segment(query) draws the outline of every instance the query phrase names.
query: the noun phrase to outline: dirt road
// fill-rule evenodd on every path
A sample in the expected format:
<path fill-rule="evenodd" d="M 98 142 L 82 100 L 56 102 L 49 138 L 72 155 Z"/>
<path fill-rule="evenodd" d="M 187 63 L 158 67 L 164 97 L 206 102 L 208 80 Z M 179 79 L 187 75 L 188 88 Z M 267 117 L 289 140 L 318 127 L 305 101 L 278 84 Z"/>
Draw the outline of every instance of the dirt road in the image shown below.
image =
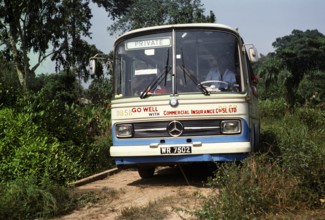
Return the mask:
<path fill-rule="evenodd" d="M 186 179 L 182 173 L 179 167 L 168 168 L 158 168 L 153 178 L 143 180 L 139 176 L 136 170 L 125 170 L 104 179 L 100 180 L 81 186 L 77 187 L 77 191 L 95 191 L 100 193 L 105 196 L 94 204 L 89 204 L 85 207 L 59 219 L 61 220 L 90 219 L 102 219 L 100 220 L 123 219 L 190 219 L 194 218 L 191 212 L 195 209 L 200 207 L 204 198 L 211 193 L 212 189 L 205 186 L 206 179 L 209 174 L 204 172 L 200 169 L 191 168 L 183 169 Z"/>

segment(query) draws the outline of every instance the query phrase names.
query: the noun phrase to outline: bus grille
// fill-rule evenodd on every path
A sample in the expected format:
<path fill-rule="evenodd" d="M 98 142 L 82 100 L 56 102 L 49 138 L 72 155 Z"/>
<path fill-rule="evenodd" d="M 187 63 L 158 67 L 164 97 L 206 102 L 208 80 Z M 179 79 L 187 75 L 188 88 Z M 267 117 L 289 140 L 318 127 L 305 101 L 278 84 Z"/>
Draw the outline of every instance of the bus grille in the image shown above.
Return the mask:
<path fill-rule="evenodd" d="M 221 131 L 220 126 L 221 120 L 178 120 L 176 121 L 150 122 L 134 123 L 133 125 L 134 129 L 134 133 L 133 137 L 136 138 L 161 137 L 196 136 L 203 136 L 220 135 Z"/>

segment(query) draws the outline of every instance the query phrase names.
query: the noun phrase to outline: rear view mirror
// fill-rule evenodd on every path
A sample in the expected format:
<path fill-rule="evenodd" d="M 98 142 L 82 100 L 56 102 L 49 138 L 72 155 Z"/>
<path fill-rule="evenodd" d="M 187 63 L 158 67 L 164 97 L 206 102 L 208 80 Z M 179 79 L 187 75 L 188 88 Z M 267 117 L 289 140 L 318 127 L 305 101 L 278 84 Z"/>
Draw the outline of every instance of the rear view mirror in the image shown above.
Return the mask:
<path fill-rule="evenodd" d="M 96 60 L 95 59 L 91 59 L 89 64 L 90 68 L 89 71 L 90 75 L 95 75 L 96 71 Z"/>
<path fill-rule="evenodd" d="M 258 61 L 258 57 L 257 50 L 254 46 L 252 48 L 251 46 L 248 50 L 248 55 L 251 62 L 256 62 Z"/>

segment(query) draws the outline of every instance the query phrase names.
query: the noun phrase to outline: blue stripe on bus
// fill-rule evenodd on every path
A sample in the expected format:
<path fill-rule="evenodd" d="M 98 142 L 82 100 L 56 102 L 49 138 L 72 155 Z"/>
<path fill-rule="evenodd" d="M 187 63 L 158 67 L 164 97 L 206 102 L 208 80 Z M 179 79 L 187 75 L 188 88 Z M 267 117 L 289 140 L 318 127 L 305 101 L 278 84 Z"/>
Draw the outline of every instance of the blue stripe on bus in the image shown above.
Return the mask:
<path fill-rule="evenodd" d="M 213 154 L 193 155 L 189 155 L 167 156 L 148 156 L 142 157 L 144 156 L 138 157 L 119 157 L 115 158 L 116 165 L 125 165 L 140 164 L 173 163 L 181 163 L 202 162 L 211 162 L 232 161 L 239 161 L 244 159 L 248 157 L 249 153 L 237 153 L 239 154 L 233 153 L 235 154 Z"/>

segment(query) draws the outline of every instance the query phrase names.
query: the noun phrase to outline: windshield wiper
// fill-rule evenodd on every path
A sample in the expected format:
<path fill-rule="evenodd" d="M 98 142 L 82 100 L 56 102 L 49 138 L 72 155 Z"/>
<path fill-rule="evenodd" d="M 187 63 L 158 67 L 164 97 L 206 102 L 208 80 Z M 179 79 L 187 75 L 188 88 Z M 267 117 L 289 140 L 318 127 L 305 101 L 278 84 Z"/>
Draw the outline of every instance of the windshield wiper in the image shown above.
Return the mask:
<path fill-rule="evenodd" d="M 191 79 L 193 83 L 197 85 L 197 86 L 201 91 L 204 95 L 210 95 L 210 93 L 201 83 L 185 66 L 186 65 L 182 64 L 181 67 L 183 71 L 184 75 L 184 79 L 186 83 L 186 75 Z"/>
<path fill-rule="evenodd" d="M 165 69 L 166 70 L 162 73 L 149 84 L 144 90 L 141 94 L 140 97 L 142 99 L 147 97 L 150 91 L 156 88 L 162 81 L 163 80 L 165 80 L 165 82 L 164 84 L 166 85 L 167 74 L 170 72 L 171 68 L 170 66 L 166 66 Z"/>
<path fill-rule="evenodd" d="M 183 50 L 181 48 L 182 58 L 182 63 L 181 67 L 183 71 L 184 76 L 184 80 L 186 84 L 186 75 L 191 79 L 193 83 L 197 85 L 197 86 L 201 91 L 204 95 L 210 95 L 209 91 L 205 88 L 197 78 L 185 67 L 184 60 Z"/>
<path fill-rule="evenodd" d="M 156 77 L 158 78 L 153 79 L 153 81 L 149 83 L 149 84 L 140 95 L 140 97 L 141 99 L 146 98 L 151 90 L 156 88 L 162 81 L 163 79 L 164 81 L 164 86 L 166 86 L 167 80 L 167 76 L 171 69 L 171 66 L 169 66 L 169 50 L 168 48 L 167 54 L 167 58 L 164 72 L 163 72 Z"/>

